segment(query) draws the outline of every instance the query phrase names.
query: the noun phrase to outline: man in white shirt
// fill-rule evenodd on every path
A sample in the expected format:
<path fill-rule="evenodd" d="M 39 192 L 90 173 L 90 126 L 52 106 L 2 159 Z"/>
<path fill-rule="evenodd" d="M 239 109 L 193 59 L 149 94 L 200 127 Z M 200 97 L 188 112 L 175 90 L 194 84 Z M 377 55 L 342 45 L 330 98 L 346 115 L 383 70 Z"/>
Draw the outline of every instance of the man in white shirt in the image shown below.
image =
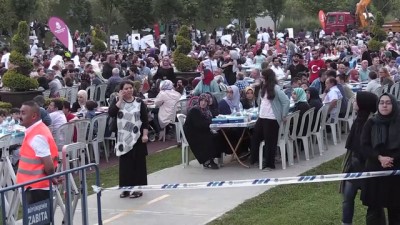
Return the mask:
<path fill-rule="evenodd" d="M 278 80 L 284 79 L 285 78 L 285 74 L 283 68 L 282 70 L 280 59 L 278 57 L 274 57 L 272 63 L 271 69 L 275 72 L 276 78 Z"/>
<path fill-rule="evenodd" d="M 1 59 L 1 63 L 4 68 L 8 69 L 9 67 L 9 61 L 10 53 L 8 47 L 4 47 L 3 50 L 3 55 Z"/>
<path fill-rule="evenodd" d="M 38 47 L 35 41 L 33 41 L 33 42 L 30 49 L 30 53 L 31 57 L 37 56 L 36 55 L 38 51 Z"/>
<path fill-rule="evenodd" d="M 365 90 L 365 91 L 369 92 L 376 93 L 378 88 L 381 87 L 377 73 L 373 72 L 374 73 L 369 73 L 369 77 L 370 81 L 369 81 Z"/>
<path fill-rule="evenodd" d="M 132 45 L 134 52 L 139 52 L 140 50 L 140 42 L 138 36 L 136 36 L 133 40 Z"/>
<path fill-rule="evenodd" d="M 246 61 L 244 65 L 246 66 L 250 66 L 254 65 L 254 56 L 253 52 L 248 52 L 247 54 Z"/>
<path fill-rule="evenodd" d="M 337 101 L 343 98 L 343 97 L 340 91 L 337 87 L 337 80 L 333 77 L 329 77 L 325 82 L 326 88 L 328 91 L 324 98 L 323 103 L 324 104 L 329 104 L 328 113 L 330 116 L 330 118 L 335 118 L 336 114 L 340 112 L 337 112 Z"/>
<path fill-rule="evenodd" d="M 50 118 L 51 118 L 52 122 L 51 126 L 50 126 L 54 139 L 59 140 L 63 139 L 62 138 L 60 135 L 59 130 L 60 126 L 68 122 L 67 121 L 65 115 L 63 111 L 63 104 L 61 100 L 57 99 L 53 99 L 49 105 L 47 110 L 48 110 Z"/>
<path fill-rule="evenodd" d="M 261 30 L 259 31 L 258 32 L 257 37 L 257 41 L 260 41 L 261 43 L 262 39 L 262 34 Z"/>
<path fill-rule="evenodd" d="M 262 41 L 266 43 L 268 43 L 270 39 L 270 36 L 265 28 L 264 29 L 264 30 L 262 34 Z"/>
<path fill-rule="evenodd" d="M 161 40 L 161 44 L 162 43 L 160 47 L 160 53 L 162 57 L 162 58 L 166 56 L 168 56 L 168 48 L 166 44 L 165 45 L 165 40 L 163 40 L 165 39 Z"/>

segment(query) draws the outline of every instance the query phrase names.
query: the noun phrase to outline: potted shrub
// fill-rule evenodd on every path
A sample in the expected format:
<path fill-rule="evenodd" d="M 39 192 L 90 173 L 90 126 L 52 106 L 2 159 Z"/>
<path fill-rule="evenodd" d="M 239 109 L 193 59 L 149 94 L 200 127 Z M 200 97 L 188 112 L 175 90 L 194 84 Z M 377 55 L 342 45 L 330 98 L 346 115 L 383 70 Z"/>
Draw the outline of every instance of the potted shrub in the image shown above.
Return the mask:
<path fill-rule="evenodd" d="M 10 55 L 10 63 L 9 70 L 3 75 L 2 80 L 4 88 L 5 87 L 9 89 L 0 91 L 0 95 L 1 101 L 11 103 L 13 107 L 20 107 L 23 102 L 28 100 L 32 100 L 36 95 L 42 94 L 42 92 L 37 90 L 38 87 L 38 83 L 36 79 L 30 78 L 29 74 L 33 67 L 32 62 L 24 56 L 29 52 L 29 46 L 28 42 L 29 38 L 29 29 L 28 25 L 25 21 L 21 21 L 18 25 L 18 29 L 16 33 L 12 39 L 12 46 L 13 50 Z"/>
<path fill-rule="evenodd" d="M 187 79 L 191 77 L 196 77 L 200 75 L 200 73 L 196 72 L 195 72 L 197 65 L 197 64 L 196 60 L 188 56 L 186 56 L 190 53 L 192 45 L 190 38 L 190 32 L 188 27 L 186 26 L 182 26 L 179 31 L 176 37 L 177 47 L 173 54 L 174 61 L 175 67 L 179 71 L 175 73 L 177 78 L 183 78 Z"/>

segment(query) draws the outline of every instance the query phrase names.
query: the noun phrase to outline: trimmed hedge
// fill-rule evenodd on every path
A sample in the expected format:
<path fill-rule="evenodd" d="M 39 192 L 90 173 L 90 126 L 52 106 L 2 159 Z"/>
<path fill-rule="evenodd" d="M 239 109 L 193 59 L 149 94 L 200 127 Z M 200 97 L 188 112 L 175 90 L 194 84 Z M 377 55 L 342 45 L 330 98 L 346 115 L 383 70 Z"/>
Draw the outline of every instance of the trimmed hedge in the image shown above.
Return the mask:
<path fill-rule="evenodd" d="M 3 84 L 4 86 L 9 88 L 13 91 L 21 91 L 34 90 L 38 88 L 39 86 L 37 80 L 26 76 L 13 69 L 11 69 L 6 72 L 3 76 L 2 81 L 3 79 Z"/>
<path fill-rule="evenodd" d="M 32 62 L 23 55 L 20 53 L 14 50 L 10 53 L 10 59 L 9 59 L 12 64 L 16 66 L 15 67 L 14 69 L 19 73 L 24 75 L 29 76 L 29 75 L 33 68 L 33 66 Z"/>

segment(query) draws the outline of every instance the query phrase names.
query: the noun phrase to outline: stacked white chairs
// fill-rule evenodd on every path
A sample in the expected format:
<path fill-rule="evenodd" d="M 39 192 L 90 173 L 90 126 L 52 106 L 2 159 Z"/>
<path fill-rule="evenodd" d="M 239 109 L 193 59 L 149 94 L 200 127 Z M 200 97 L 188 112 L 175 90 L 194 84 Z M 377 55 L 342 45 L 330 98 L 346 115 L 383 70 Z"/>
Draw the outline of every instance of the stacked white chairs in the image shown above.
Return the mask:
<path fill-rule="evenodd" d="M 311 132 L 312 124 L 314 113 L 314 108 L 312 108 L 308 110 L 303 114 L 300 126 L 300 129 L 297 135 L 297 139 L 300 140 L 303 146 L 305 154 L 305 159 L 308 160 L 310 159 L 310 155 L 309 151 L 311 147 L 312 150 L 311 143 L 312 145 L 311 136 Z M 299 158 L 299 149 L 296 144 L 296 150 L 298 160 Z M 312 154 L 314 158 L 314 151 L 312 151 Z M 294 131 L 295 130 L 297 128 L 293 127 Z M 305 133 L 302 132 L 305 130 Z"/>
<path fill-rule="evenodd" d="M 92 146 L 95 161 L 98 165 L 100 162 L 100 153 L 99 144 L 102 143 L 104 150 L 107 163 L 109 154 L 108 149 L 105 144 L 104 134 L 105 132 L 107 120 L 107 115 L 105 114 L 101 114 L 92 118 L 90 122 L 90 127 L 87 141 L 88 145 Z M 96 126 L 97 124 L 97 128 L 96 130 Z"/>
<path fill-rule="evenodd" d="M 324 152 L 324 135 L 326 126 L 325 126 L 327 114 L 328 107 L 325 105 L 319 109 L 315 117 L 315 123 L 311 131 L 312 148 L 313 148 L 312 151 L 314 152 L 314 146 L 313 146 L 314 140 L 316 140 L 318 145 L 320 155 L 322 156 L 323 152 Z M 327 144 L 326 147 L 325 149 L 327 149 Z"/>
<path fill-rule="evenodd" d="M 96 86 L 94 93 L 94 98 L 96 99 L 98 106 L 106 106 L 107 104 L 107 102 L 105 96 L 106 92 L 107 84 L 100 84 Z"/>
<path fill-rule="evenodd" d="M 397 82 L 391 86 L 390 91 L 391 94 L 394 95 L 397 100 L 400 100 L 400 82 Z"/>
<path fill-rule="evenodd" d="M 85 143 L 87 151 L 87 157 L 90 163 L 90 158 L 89 149 L 88 144 L 89 146 L 88 136 L 90 135 L 88 135 L 91 122 L 89 119 L 79 119 L 81 120 L 77 120 L 73 121 L 74 123 L 77 134 L 76 137 L 76 141 L 79 142 Z"/>
<path fill-rule="evenodd" d="M 338 117 L 339 123 L 339 127 L 341 128 L 343 124 L 345 132 L 347 135 L 347 132 L 351 129 L 354 119 L 355 115 L 353 114 L 355 113 L 353 109 L 353 104 L 355 100 L 355 95 L 348 100 L 348 102 L 345 115 L 343 118 Z M 342 129 L 338 130 L 341 131 L 341 130 Z"/>
<path fill-rule="evenodd" d="M 57 137 L 55 139 L 59 150 L 60 152 L 64 145 L 67 145 L 73 143 L 73 137 L 75 125 L 74 122 L 67 122 L 59 127 L 57 135 Z"/>
<path fill-rule="evenodd" d="M 94 99 L 96 87 L 95 85 L 91 85 L 87 87 L 86 90 L 86 91 L 88 95 L 88 100 L 90 100 L 94 101 Z"/>
<path fill-rule="evenodd" d="M 184 124 L 186 119 L 186 115 L 182 114 L 178 114 L 177 116 L 179 129 L 180 130 L 181 138 L 182 157 L 182 163 L 183 167 L 186 167 L 189 163 L 189 156 L 188 158 L 190 148 L 188 143 L 184 132 L 183 127 Z"/>
<path fill-rule="evenodd" d="M 341 133 L 339 125 L 339 114 L 342 100 L 340 98 L 336 103 L 336 112 L 334 116 L 333 117 L 329 116 L 329 119 L 327 115 L 327 117 L 326 124 L 325 122 L 326 127 L 330 126 L 333 142 L 334 145 L 337 145 L 338 141 L 338 137 L 339 138 L 339 142 L 341 142 Z M 327 132 L 325 132 L 326 136 L 325 136 L 327 140 Z M 328 103 L 327 105 L 329 105 Z"/>

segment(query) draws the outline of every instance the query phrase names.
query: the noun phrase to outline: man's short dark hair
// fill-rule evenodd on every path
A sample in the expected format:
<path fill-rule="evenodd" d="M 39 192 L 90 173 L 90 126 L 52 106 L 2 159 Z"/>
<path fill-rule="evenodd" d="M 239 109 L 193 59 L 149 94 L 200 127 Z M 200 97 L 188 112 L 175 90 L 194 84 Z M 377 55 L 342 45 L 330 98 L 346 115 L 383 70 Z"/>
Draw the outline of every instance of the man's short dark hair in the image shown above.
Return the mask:
<path fill-rule="evenodd" d="M 16 113 L 20 114 L 18 113 L 20 113 L 20 109 L 18 108 L 12 108 L 10 111 L 11 114 Z"/>
<path fill-rule="evenodd" d="M 88 102 L 87 100 L 85 107 L 86 105 L 87 110 L 91 111 L 92 110 L 93 110 L 98 107 L 98 106 L 97 102 L 89 100 Z"/>
<path fill-rule="evenodd" d="M 63 108 L 63 101 L 59 99 L 52 99 L 51 102 L 53 102 L 55 106 L 55 108 L 59 109 L 57 110 L 62 110 Z"/>
<path fill-rule="evenodd" d="M 2 109 L 0 109 L 0 116 L 5 117 L 7 117 L 8 114 L 6 110 Z"/>
<path fill-rule="evenodd" d="M 326 71 L 326 73 L 327 77 L 331 77 L 336 78 L 337 74 L 337 72 L 333 70 L 330 70 Z"/>
<path fill-rule="evenodd" d="M 369 78 L 372 80 L 377 79 L 378 76 L 376 72 L 375 71 L 371 71 L 369 74 Z"/>
<path fill-rule="evenodd" d="M 318 76 L 321 77 L 322 77 L 323 74 L 327 72 L 325 69 L 321 69 L 320 71 L 319 69 Z"/>
<path fill-rule="evenodd" d="M 301 78 L 296 76 L 297 77 L 293 77 L 291 80 L 291 84 L 297 83 L 297 82 L 301 81 Z"/>
<path fill-rule="evenodd" d="M 68 109 L 69 112 L 71 108 L 71 106 L 70 102 L 67 101 L 63 101 L 63 109 Z"/>
<path fill-rule="evenodd" d="M 36 102 L 31 100 L 32 101 L 27 101 L 21 104 L 23 105 L 31 107 L 33 112 L 37 113 L 39 118 L 40 118 L 40 107 Z"/>

